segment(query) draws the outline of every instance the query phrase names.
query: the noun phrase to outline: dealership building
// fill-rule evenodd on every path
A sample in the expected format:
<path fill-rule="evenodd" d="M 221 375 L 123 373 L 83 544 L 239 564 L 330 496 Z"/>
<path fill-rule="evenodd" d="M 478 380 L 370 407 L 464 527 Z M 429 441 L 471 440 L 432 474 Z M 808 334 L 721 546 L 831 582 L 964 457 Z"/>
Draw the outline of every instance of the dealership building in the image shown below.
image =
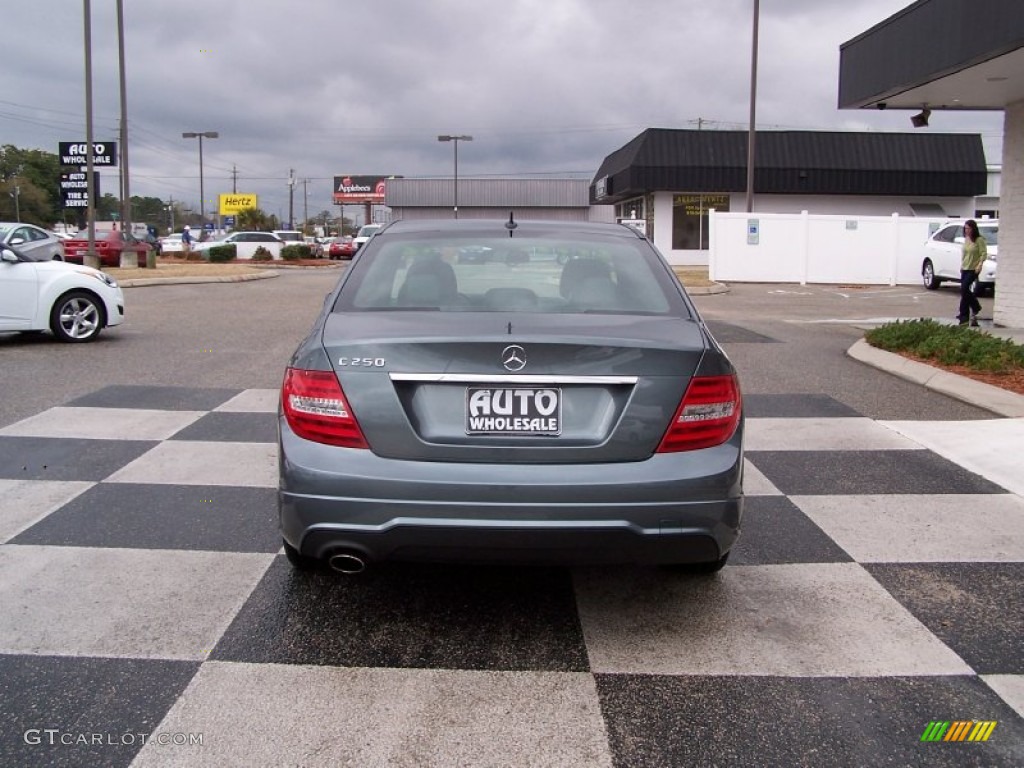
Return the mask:
<path fill-rule="evenodd" d="M 1024 15 L 1021 0 L 987 0 L 983 5 L 969 0 L 919 0 L 840 46 L 839 101 L 840 109 L 899 109 L 914 113 L 914 125 L 927 126 L 930 115 L 939 110 L 1000 110 L 1004 113 L 1003 152 L 1001 164 L 998 284 L 995 298 L 994 323 L 1008 327 L 1024 328 Z"/>

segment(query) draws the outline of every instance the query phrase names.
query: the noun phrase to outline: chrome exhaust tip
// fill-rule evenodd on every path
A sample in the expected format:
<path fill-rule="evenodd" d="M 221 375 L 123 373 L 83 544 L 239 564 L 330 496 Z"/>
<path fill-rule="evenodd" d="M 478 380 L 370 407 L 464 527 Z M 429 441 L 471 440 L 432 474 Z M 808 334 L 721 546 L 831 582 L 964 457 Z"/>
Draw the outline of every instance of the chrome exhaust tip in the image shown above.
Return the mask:
<path fill-rule="evenodd" d="M 363 572 L 366 568 L 367 564 L 363 557 L 357 552 L 337 552 L 328 559 L 329 567 L 334 571 L 348 575 L 353 575 Z"/>

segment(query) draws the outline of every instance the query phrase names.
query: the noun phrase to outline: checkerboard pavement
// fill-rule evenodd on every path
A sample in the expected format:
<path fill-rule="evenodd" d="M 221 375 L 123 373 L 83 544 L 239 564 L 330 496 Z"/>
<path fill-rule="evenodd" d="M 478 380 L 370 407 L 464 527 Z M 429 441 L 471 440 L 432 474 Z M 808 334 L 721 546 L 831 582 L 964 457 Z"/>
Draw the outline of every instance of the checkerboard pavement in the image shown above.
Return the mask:
<path fill-rule="evenodd" d="M 1024 765 L 1024 498 L 930 450 L 914 422 L 876 422 L 823 395 L 748 395 L 746 502 L 743 534 L 726 569 L 710 578 L 653 568 L 550 568 L 390 565 L 354 578 L 293 572 L 281 552 L 276 523 L 275 391 L 110 386 L 0 430 L 0 765 L 21 765 L 540 765 Z M 985 743 L 921 743 L 920 736 L 931 720 L 999 721 Z"/>

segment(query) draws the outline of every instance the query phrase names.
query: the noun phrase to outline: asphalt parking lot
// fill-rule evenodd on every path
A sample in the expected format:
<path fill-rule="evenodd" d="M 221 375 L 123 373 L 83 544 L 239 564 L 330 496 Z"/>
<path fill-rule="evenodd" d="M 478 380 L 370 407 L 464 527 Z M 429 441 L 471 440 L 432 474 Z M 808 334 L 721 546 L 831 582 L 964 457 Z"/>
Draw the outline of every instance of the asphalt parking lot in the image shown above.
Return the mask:
<path fill-rule="evenodd" d="M 845 355 L 866 325 L 897 317 L 945 317 L 955 311 L 956 291 L 895 288 L 742 285 L 694 300 L 740 371 L 747 419 L 747 503 L 743 534 L 728 566 L 716 577 L 699 579 L 659 569 L 381 567 L 358 578 L 293 574 L 280 551 L 274 512 L 276 391 L 288 358 L 338 277 L 303 271 L 247 283 L 127 288 L 128 322 L 92 345 L 68 346 L 43 338 L 0 337 L 0 605 L 0 765 L 1024 765 L 1024 501 L 1022 487 L 966 460 L 943 436 L 984 434 L 1021 425 L 864 365 Z M 993 724 L 986 741 L 922 741 L 935 722 Z"/>

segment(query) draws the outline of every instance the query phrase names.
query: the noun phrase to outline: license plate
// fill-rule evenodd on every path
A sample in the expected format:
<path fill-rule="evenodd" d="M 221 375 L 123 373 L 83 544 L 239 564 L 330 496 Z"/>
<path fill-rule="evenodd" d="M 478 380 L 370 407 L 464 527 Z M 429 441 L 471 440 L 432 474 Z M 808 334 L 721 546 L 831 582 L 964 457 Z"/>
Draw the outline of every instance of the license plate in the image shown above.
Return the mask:
<path fill-rule="evenodd" d="M 477 388 L 467 388 L 466 401 L 466 434 L 517 435 L 559 435 L 561 431 L 561 390 L 557 388 Z"/>

